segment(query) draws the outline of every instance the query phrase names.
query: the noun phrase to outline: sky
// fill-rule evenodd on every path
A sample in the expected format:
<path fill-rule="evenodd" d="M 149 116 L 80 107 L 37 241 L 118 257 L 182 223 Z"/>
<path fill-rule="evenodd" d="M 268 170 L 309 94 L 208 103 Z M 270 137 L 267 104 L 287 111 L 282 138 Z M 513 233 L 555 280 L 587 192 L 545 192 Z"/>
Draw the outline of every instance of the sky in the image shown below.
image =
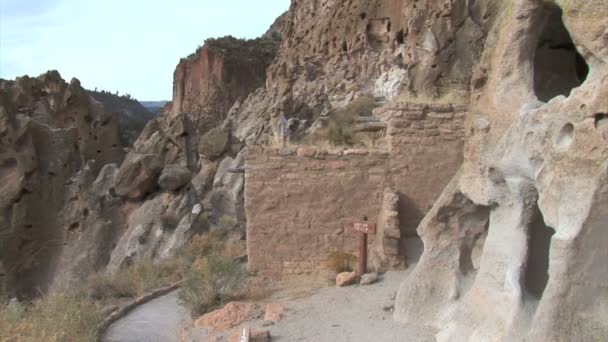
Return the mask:
<path fill-rule="evenodd" d="M 263 34 L 279 15 L 288 9 L 291 0 L 0 0 L 0 78 L 9 79 L 24 75 L 37 76 L 49 70 L 57 69 L 68 82 L 73 77 L 77 77 L 85 88 L 127 93 L 140 100 L 171 100 L 172 92 L 173 71 L 180 59 L 189 55 L 207 38 L 231 35 L 240 38 L 256 38 Z"/>

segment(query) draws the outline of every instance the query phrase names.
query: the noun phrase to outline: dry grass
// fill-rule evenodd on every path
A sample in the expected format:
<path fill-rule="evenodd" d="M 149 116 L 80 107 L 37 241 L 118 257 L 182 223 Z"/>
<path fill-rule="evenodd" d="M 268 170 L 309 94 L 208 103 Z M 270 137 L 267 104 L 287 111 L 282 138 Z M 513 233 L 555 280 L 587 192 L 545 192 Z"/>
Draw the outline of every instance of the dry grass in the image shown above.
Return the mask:
<path fill-rule="evenodd" d="M 293 149 L 297 148 L 298 144 L 293 142 L 290 138 L 288 141 L 284 142 L 281 136 L 278 132 L 274 132 L 272 137 L 267 141 L 267 147 L 275 149 L 279 149 L 284 148 Z"/>
<path fill-rule="evenodd" d="M 244 241 L 228 239 L 225 231 L 217 229 L 211 229 L 207 234 L 195 236 L 190 243 L 178 257 L 183 258 L 190 267 L 184 278 L 184 282 L 178 294 L 181 304 L 188 308 L 193 316 L 199 315 L 218 304 L 222 304 L 227 299 L 237 296 L 240 289 L 245 283 L 247 276 L 246 270 L 235 258 L 240 256 L 245 250 Z"/>
<path fill-rule="evenodd" d="M 28 303 L 13 302 L 9 304 L 5 299 L 0 298 L 0 342 L 17 341 L 29 342 L 40 341 L 65 341 L 69 342 L 96 341 L 99 325 L 104 318 L 103 308 L 119 299 L 137 297 L 151 290 L 186 279 L 186 286 L 204 286 L 206 292 L 201 292 L 207 299 L 212 298 L 214 303 L 221 302 L 228 297 L 246 275 L 244 269 L 234 258 L 244 252 L 244 245 L 242 241 L 227 238 L 226 233 L 212 228 L 207 234 L 196 236 L 173 257 L 161 262 L 140 261 L 111 275 L 97 274 L 90 277 L 83 288 L 67 293 L 50 295 Z M 213 260 L 209 263 L 207 259 L 211 255 Z M 200 282 L 201 273 L 204 279 Z"/>
<path fill-rule="evenodd" d="M 371 116 L 374 106 L 374 98 L 370 95 L 364 95 L 354 100 L 344 108 L 332 113 L 325 127 L 319 129 L 304 139 L 304 143 L 315 145 L 328 145 L 333 147 L 342 146 L 354 146 L 354 137 L 353 128 L 356 116 Z"/>
<path fill-rule="evenodd" d="M 232 227 L 236 226 L 238 222 L 236 218 L 228 215 L 223 215 L 219 218 L 218 222 L 220 226 L 229 228 Z"/>
<path fill-rule="evenodd" d="M 336 152 L 351 147 L 364 148 L 372 150 L 377 149 L 381 149 L 385 147 L 385 140 L 383 134 L 373 133 L 355 133 L 353 129 L 355 125 L 355 118 L 360 117 L 371 116 L 375 106 L 373 95 L 366 94 L 352 101 L 344 108 L 335 111 L 330 114 L 329 118 L 325 123 L 324 127 L 318 129 L 301 139 L 283 142 L 281 136 L 276 131 L 273 135 L 267 142 L 267 147 L 274 149 L 286 149 L 295 150 L 301 146 L 313 146 L 323 151 L 330 152 Z"/>
<path fill-rule="evenodd" d="M 403 102 L 421 104 L 465 104 L 468 102 L 469 96 L 468 92 L 465 90 L 453 90 L 448 93 L 444 95 L 440 96 L 419 95 L 415 95 L 410 93 L 403 93 L 398 96 L 397 99 L 399 102 Z"/>
<path fill-rule="evenodd" d="M 469 102 L 469 85 L 468 80 L 462 78 L 456 79 L 446 80 L 437 86 L 436 91 L 434 94 L 425 93 L 415 94 L 408 92 L 403 92 L 397 97 L 397 101 L 420 104 L 465 104 Z"/>
<path fill-rule="evenodd" d="M 11 303 L 0 308 L 0 341 L 36 342 L 41 341 L 49 342 L 82 341 L 95 341 L 97 337 L 97 329 L 103 318 L 100 306 L 85 295 L 79 293 L 73 295 L 63 294 L 51 295 L 29 304 Z"/>
<path fill-rule="evenodd" d="M 182 279 L 188 268 L 186 263 L 181 260 L 175 259 L 171 259 L 164 262 L 156 264 L 149 261 L 142 261 L 120 270 L 112 275 L 95 274 L 89 278 L 87 289 L 89 296 L 96 300 L 109 300 L 119 298 L 137 297 L 142 295 L 151 290 L 174 283 Z"/>
<path fill-rule="evenodd" d="M 339 251 L 331 254 L 323 263 L 322 267 L 326 270 L 333 273 L 334 278 L 338 273 L 347 272 L 353 272 L 357 267 L 357 257 L 349 253 Z"/>

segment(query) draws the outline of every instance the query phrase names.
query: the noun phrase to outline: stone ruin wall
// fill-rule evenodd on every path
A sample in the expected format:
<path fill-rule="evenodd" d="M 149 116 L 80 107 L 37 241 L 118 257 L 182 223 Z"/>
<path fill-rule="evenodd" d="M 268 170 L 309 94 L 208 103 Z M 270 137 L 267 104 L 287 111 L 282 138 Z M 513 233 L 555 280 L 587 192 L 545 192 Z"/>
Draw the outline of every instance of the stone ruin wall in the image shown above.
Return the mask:
<path fill-rule="evenodd" d="M 399 195 L 399 215 L 405 243 L 411 238 L 417 238 L 416 228 L 463 162 L 464 130 L 464 122 L 467 109 L 465 105 L 454 105 L 450 104 L 438 105 L 403 103 L 398 103 L 380 108 L 375 114 L 387 122 L 387 139 L 391 154 L 389 166 L 390 185 Z"/>
<path fill-rule="evenodd" d="M 273 276 L 313 272 L 332 252 L 343 251 L 356 254 L 357 236 L 344 230 L 341 218 L 368 216 L 369 220 L 375 222 L 380 208 L 383 190 L 386 185 L 385 171 L 388 160 L 388 153 L 372 153 L 368 155 L 306 154 L 304 149 L 285 155 L 279 155 L 278 151 L 249 148 L 246 164 L 245 207 L 248 219 L 247 232 L 247 245 L 250 270 Z"/>
<path fill-rule="evenodd" d="M 460 106 L 442 105 L 395 104 L 383 107 L 374 113 L 387 124 L 386 135 L 387 147 L 385 151 L 348 150 L 332 153 L 322 152 L 314 147 L 301 147 L 297 149 L 265 149 L 261 147 L 249 147 L 246 162 L 245 208 L 247 216 L 247 244 L 250 270 L 277 277 L 293 274 L 311 273 L 317 271 L 331 254 L 339 251 L 357 254 L 357 235 L 344 230 L 341 219 L 368 217 L 370 221 L 378 223 L 378 235 L 370 237 L 370 267 L 378 269 L 398 265 L 413 246 L 407 243 L 417 239 L 415 228 L 462 163 L 464 131 L 463 124 L 466 108 Z"/>

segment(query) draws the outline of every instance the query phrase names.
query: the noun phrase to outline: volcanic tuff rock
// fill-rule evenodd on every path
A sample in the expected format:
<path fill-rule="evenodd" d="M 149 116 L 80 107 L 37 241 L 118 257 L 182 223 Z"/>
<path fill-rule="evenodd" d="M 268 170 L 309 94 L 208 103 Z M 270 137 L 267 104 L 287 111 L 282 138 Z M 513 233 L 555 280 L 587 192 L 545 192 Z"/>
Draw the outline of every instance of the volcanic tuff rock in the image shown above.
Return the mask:
<path fill-rule="evenodd" d="M 35 288 L 56 290 L 68 288 L 86 278 L 90 273 L 107 270 L 111 272 L 140 258 L 162 259 L 168 257 L 194 234 L 206 228 L 210 222 L 221 227 L 243 229 L 244 213 L 242 206 L 243 174 L 227 174 L 228 169 L 241 166 L 244 156 L 241 142 L 230 134 L 230 125 L 223 122 L 234 102 L 264 84 L 266 69 L 274 58 L 280 42 L 278 35 L 269 33 L 265 38 L 245 41 L 230 37 L 208 40 L 204 47 L 188 58 L 182 60 L 176 69 L 175 92 L 171 110 L 165 110 L 147 125 L 124 157 L 117 122 L 123 115 L 123 99 L 107 93 L 84 91 L 76 79 L 67 85 L 55 71 L 35 79 L 24 77 L 12 82 L 2 80 L 0 104 L 2 139 L 0 154 L 2 196 L 0 206 L 2 213 L 0 224 L 2 248 L 0 252 L 2 285 L 11 293 L 32 294 Z M 99 98 L 106 110 L 92 98 Z"/>
<path fill-rule="evenodd" d="M 464 2 L 430 1 L 399 1 L 395 0 L 353 1 L 293 1 L 285 19 L 282 35 L 284 40 L 277 57 L 269 69 L 265 88 L 258 89 L 244 101 L 236 103 L 229 115 L 235 137 L 250 142 L 260 142 L 272 135 L 277 118 L 282 114 L 298 121 L 297 133 L 302 134 L 311 126 L 321 126 L 331 111 L 343 107 L 360 95 L 373 93 L 376 97 L 390 100 L 397 92 L 412 99 L 447 98 L 461 96 L 465 99 L 473 69 L 481 54 L 488 31 L 496 15 L 497 3 L 489 1 Z"/>
<path fill-rule="evenodd" d="M 146 124 L 150 120 L 157 114 L 153 113 L 141 103 L 127 94 L 121 96 L 105 91 L 88 91 L 89 95 L 102 104 L 106 112 L 115 116 L 118 122 L 121 142 L 125 147 L 131 145 L 135 141 Z M 160 106 L 154 109 L 158 112 L 165 103 L 160 102 L 156 105 Z"/>
<path fill-rule="evenodd" d="M 603 1 L 520 1 L 505 2 L 491 33 L 473 81 L 470 111 L 468 118 L 464 166 L 417 229 L 424 241 L 425 250 L 420 262 L 402 286 L 396 299 L 395 318 L 400 321 L 418 324 L 426 322 L 438 330 L 437 339 L 441 341 L 516 341 L 599 341 L 608 339 L 606 303 L 608 299 L 608 232 L 606 228 L 608 197 L 607 97 L 603 95 L 608 89 L 608 4 Z"/>
<path fill-rule="evenodd" d="M 230 36 L 218 39 L 209 39 L 192 55 L 180 61 L 175 70 L 172 109 L 173 117 L 185 112 L 192 116 L 193 123 L 203 131 L 220 125 L 234 102 L 241 97 L 246 97 L 254 90 L 264 85 L 266 70 L 272 61 L 279 46 L 280 40 L 274 37 L 265 37 L 253 40 L 241 40 Z"/>
<path fill-rule="evenodd" d="M 244 145 L 271 141 L 280 114 L 291 120 L 297 138 L 324 126 L 333 113 L 361 96 L 373 94 L 379 107 L 373 114 L 388 123 L 387 134 L 392 155 L 416 154 L 418 144 L 441 152 L 443 141 L 461 142 L 466 134 L 464 163 L 433 207 L 405 213 L 408 198 L 387 194 L 380 218 L 386 251 L 400 227 L 404 239 L 417 234 L 402 228 L 414 226 L 428 213 L 416 231 L 424 241 L 424 253 L 396 297 L 395 318 L 402 322 L 431 325 L 439 341 L 528 340 L 532 341 L 605 340 L 608 335 L 606 303 L 608 296 L 606 209 L 608 101 L 603 95 L 608 87 L 607 51 L 608 5 L 602 0 L 577 1 L 357 0 L 346 1 L 293 0 L 290 9 L 264 38 L 248 42 L 229 38 L 212 40 L 176 67 L 172 108 L 147 124 L 123 163 L 114 119 L 87 96 L 75 80 L 68 85 L 55 73 L 0 84 L 0 210 L 0 282 L 27 292 L 51 282 L 53 288 L 66 288 L 93 270 L 115 270 L 140 258 L 166 258 L 192 235 L 213 224 L 242 229 L 245 223 L 242 168 L 247 158 Z M 419 170 L 408 179 L 391 178 L 392 185 L 428 182 L 428 172 L 406 158 L 390 158 L 390 171 Z M 430 193 L 414 193 L 416 202 L 432 201 Z M 291 158 L 301 158 L 311 151 L 303 149 Z M 441 167 L 442 185 L 450 180 Z M 460 155 L 443 159 L 462 160 Z"/>
<path fill-rule="evenodd" d="M 24 293 L 33 294 L 39 288 L 44 290 L 52 278 L 57 257 L 64 248 L 63 242 L 70 239 L 71 232 L 80 228 L 79 221 L 68 221 L 67 217 L 56 215 L 65 207 L 78 200 L 78 195 L 72 190 L 84 178 L 89 185 L 103 165 L 120 162 L 123 156 L 115 118 L 103 111 L 101 105 L 89 97 L 76 78 L 67 84 L 55 70 L 35 78 L 21 77 L 13 81 L 0 81 L 0 254 L 5 273 L 0 278 L 0 286 L 11 289 L 18 288 Z M 77 213 L 84 218 L 91 213 L 91 209 L 84 210 Z"/>

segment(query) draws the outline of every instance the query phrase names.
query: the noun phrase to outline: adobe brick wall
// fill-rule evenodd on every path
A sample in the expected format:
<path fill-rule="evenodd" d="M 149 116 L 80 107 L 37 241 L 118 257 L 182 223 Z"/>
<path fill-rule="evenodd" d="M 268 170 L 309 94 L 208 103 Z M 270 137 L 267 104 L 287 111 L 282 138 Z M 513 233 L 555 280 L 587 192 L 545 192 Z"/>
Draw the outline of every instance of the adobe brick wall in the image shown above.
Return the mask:
<path fill-rule="evenodd" d="M 386 226 L 387 233 L 382 232 L 381 240 L 375 241 L 376 236 L 370 236 L 370 250 L 374 265 L 395 265 L 399 261 L 394 257 L 396 239 L 401 255 L 405 255 L 406 239 L 415 237 L 418 224 L 462 164 L 463 156 L 465 107 L 448 105 L 399 104 L 378 110 L 375 114 L 387 123 L 388 152 L 349 150 L 332 154 L 307 147 L 291 150 L 278 150 L 249 147 L 246 162 L 245 207 L 247 218 L 247 245 L 250 270 L 273 276 L 315 272 L 331 253 L 339 251 L 357 254 L 357 236 L 344 230 L 341 218 L 366 216 L 372 221 Z M 389 193 L 384 205 L 395 209 L 382 208 L 386 188 Z M 393 225 L 399 225 L 400 234 L 395 234 Z M 396 210 L 399 216 L 391 216 Z"/>
<path fill-rule="evenodd" d="M 249 148 L 246 163 L 245 209 L 247 216 L 247 242 L 249 269 L 273 276 L 314 272 L 332 252 L 345 251 L 356 255 L 357 241 L 356 235 L 344 230 L 341 218 L 366 216 L 375 222 L 380 211 L 384 188 L 386 184 L 386 173 L 389 157 L 388 153 L 352 154 L 347 155 L 325 154 L 315 154 L 314 150 L 301 148 L 298 153 L 257 148 Z"/>
<path fill-rule="evenodd" d="M 418 225 L 462 164 L 463 160 L 464 138 L 464 123 L 467 107 L 459 105 L 434 105 L 403 103 L 385 107 L 375 114 L 387 122 L 387 137 L 390 148 L 391 156 L 389 168 L 389 187 L 399 194 L 399 218 L 403 237 L 414 236 Z"/>

